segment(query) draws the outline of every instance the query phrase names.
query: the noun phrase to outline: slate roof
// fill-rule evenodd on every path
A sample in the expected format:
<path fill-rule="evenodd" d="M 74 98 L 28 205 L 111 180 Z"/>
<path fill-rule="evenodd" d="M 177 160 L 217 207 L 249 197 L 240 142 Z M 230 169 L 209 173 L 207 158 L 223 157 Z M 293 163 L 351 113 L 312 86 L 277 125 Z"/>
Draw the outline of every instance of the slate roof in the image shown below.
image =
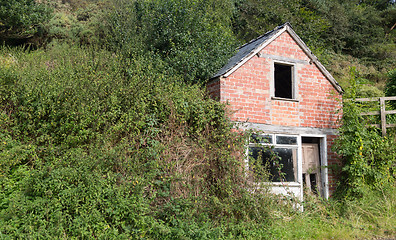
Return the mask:
<path fill-rule="evenodd" d="M 219 70 L 211 79 L 213 79 L 223 75 L 239 63 L 244 59 L 254 52 L 254 50 L 264 43 L 277 33 L 277 32 L 285 27 L 285 25 L 291 25 L 288 23 L 286 23 L 280 26 L 279 26 L 273 30 L 268 32 L 261 36 L 255 39 L 254 39 L 238 48 L 238 52 L 232 57 L 230 58 L 228 63 Z"/>

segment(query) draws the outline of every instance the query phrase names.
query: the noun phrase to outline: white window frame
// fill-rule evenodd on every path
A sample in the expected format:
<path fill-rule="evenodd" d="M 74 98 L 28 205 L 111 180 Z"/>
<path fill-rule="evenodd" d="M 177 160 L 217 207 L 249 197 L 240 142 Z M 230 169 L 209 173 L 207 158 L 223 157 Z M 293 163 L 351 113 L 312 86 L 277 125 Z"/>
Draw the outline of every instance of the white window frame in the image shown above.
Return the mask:
<path fill-rule="evenodd" d="M 272 136 L 272 143 L 256 143 L 250 142 L 250 137 L 249 139 L 248 148 L 247 146 L 246 153 L 246 164 L 247 170 L 249 167 L 249 147 L 262 146 L 272 146 L 275 148 L 281 148 L 296 149 L 296 166 L 297 166 L 294 170 L 294 171 L 298 171 L 294 175 L 298 177 L 292 182 L 267 182 L 268 184 L 276 186 L 277 185 L 281 185 L 292 186 L 296 187 L 301 186 L 302 178 L 302 162 L 301 157 L 302 159 L 302 153 L 301 136 L 299 135 L 289 134 L 267 133 L 262 133 L 257 135 L 261 136 Z M 276 137 L 279 136 L 292 137 L 296 137 L 296 144 L 294 145 L 283 144 L 279 144 L 278 145 Z"/>

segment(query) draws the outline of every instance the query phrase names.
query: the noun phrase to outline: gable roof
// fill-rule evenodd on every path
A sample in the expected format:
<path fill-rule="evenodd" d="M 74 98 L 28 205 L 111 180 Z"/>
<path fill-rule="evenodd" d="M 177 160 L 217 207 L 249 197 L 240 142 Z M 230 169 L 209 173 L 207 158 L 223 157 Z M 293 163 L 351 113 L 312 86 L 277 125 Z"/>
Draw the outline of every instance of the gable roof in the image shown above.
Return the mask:
<path fill-rule="evenodd" d="M 228 63 L 217 72 L 211 79 L 212 80 L 219 77 L 227 77 L 230 75 L 264 48 L 284 32 L 288 32 L 295 41 L 301 48 L 305 53 L 318 68 L 322 73 L 330 82 L 333 86 L 339 93 L 344 93 L 341 87 L 334 78 L 325 68 L 307 46 L 294 31 L 288 22 L 270 31 L 259 37 L 241 46 L 238 51 L 234 56 L 229 59 Z"/>

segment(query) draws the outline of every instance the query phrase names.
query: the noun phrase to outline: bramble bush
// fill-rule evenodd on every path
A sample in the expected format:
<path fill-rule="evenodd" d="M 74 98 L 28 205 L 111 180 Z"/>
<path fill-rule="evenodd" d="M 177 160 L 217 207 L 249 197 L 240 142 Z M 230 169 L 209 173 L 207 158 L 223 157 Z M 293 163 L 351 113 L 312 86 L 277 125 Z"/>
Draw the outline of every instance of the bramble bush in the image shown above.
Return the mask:
<path fill-rule="evenodd" d="M 156 238 L 200 238 L 237 237 L 246 238 L 262 232 L 268 225 L 277 198 L 264 194 L 266 189 L 254 187 L 248 180 L 243 156 L 245 137 L 241 132 L 235 131 L 227 116 L 226 106 L 207 97 L 205 92 L 195 85 L 184 85 L 178 75 L 169 76 L 161 68 L 162 62 L 155 57 L 138 55 L 128 58 L 104 50 L 72 46 L 65 44 L 54 44 L 45 50 L 29 50 L 2 48 L 0 72 L 0 234 L 11 238 Z M 258 227 L 246 232 L 248 222 Z M 279 204 L 279 208 L 288 208 Z"/>

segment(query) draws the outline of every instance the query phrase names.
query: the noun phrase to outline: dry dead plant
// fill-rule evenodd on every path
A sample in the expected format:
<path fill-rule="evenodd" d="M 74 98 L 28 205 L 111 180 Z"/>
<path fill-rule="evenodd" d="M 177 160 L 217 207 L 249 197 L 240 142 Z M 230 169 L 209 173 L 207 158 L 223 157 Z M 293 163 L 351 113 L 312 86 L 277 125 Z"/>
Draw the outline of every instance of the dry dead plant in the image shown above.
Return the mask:
<path fill-rule="evenodd" d="M 229 136 L 218 136 L 215 127 L 210 124 L 206 124 L 203 131 L 193 136 L 189 132 L 190 126 L 184 121 L 179 120 L 172 110 L 168 122 L 163 128 L 157 139 L 163 147 L 160 163 L 163 171 L 163 175 L 159 176 L 157 180 L 170 182 L 169 196 L 163 198 L 160 202 L 167 201 L 172 198 L 192 198 L 202 197 L 210 191 L 210 188 L 231 182 L 236 185 L 242 185 L 246 180 L 246 174 L 244 174 L 244 163 L 243 150 L 236 143 L 238 140 L 238 133 L 230 129 Z M 233 194 L 237 194 L 237 188 L 233 188 Z M 219 188 L 219 193 L 223 190 Z"/>

